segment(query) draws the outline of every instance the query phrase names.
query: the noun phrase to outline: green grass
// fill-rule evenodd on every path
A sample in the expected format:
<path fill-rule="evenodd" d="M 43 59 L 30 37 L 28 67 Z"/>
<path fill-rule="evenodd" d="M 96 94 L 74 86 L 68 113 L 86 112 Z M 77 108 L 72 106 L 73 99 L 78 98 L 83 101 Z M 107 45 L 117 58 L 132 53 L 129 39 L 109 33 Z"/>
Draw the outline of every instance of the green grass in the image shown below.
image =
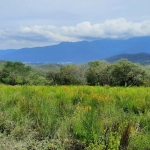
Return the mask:
<path fill-rule="evenodd" d="M 150 88 L 146 87 L 132 87 L 128 88 L 118 87 L 111 87 L 107 86 L 103 87 L 83 86 L 10 86 L 0 85 L 0 149 L 6 150 L 23 149 L 49 150 L 50 149 L 69 149 L 106 150 L 140 149 L 141 150 L 150 149 L 150 140 L 149 142 L 150 134 Z"/>

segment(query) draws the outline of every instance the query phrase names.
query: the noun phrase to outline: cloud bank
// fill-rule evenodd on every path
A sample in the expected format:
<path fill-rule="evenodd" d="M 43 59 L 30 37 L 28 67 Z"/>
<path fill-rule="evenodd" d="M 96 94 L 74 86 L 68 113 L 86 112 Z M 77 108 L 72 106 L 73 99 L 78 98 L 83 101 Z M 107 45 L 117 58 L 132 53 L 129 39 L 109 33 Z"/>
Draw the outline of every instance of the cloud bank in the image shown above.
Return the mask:
<path fill-rule="evenodd" d="M 92 24 L 88 21 L 82 22 L 74 26 L 63 26 L 59 27 L 55 26 L 42 26 L 34 25 L 36 26 L 25 27 L 23 26 L 16 30 L 0 30 L 0 49 L 32 47 L 50 45 L 57 44 L 63 41 L 76 42 L 74 41 L 90 40 L 106 38 L 111 38 L 115 39 L 122 38 L 127 38 L 141 36 L 150 36 L 150 20 L 146 20 L 142 22 L 135 22 L 127 21 L 127 20 L 123 18 L 118 18 L 120 19 L 108 20 L 104 21 L 106 22 L 96 24 Z"/>

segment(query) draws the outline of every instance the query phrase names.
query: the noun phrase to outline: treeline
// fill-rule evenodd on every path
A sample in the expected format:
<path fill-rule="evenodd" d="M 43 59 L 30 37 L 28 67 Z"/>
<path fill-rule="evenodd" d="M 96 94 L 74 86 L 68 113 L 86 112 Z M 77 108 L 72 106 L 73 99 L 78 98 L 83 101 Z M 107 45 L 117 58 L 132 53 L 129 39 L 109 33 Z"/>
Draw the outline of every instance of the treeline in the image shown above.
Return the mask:
<path fill-rule="evenodd" d="M 61 66 L 60 69 L 56 69 L 54 68 L 50 70 L 45 73 L 41 73 L 41 72 L 34 69 L 30 66 L 28 66 L 20 62 L 9 62 L 11 61 L 6 62 L 0 72 L 0 82 L 4 84 L 13 85 L 25 85 L 23 84 L 32 85 L 98 85 L 102 86 L 106 85 L 113 86 L 150 86 L 150 70 L 147 68 L 138 64 L 133 63 L 129 61 L 126 59 L 122 59 L 112 64 L 111 64 L 105 61 L 94 61 L 90 62 L 87 64 L 83 64 L 79 65 L 71 64 Z"/>

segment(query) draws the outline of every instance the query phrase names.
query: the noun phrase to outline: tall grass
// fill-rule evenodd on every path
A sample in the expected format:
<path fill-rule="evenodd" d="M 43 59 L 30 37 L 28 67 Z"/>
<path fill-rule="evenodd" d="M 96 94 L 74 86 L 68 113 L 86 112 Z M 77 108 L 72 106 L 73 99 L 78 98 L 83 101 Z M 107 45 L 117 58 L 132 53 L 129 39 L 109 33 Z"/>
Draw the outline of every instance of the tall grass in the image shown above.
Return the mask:
<path fill-rule="evenodd" d="M 40 150 L 47 149 L 81 149 L 94 150 L 92 149 L 109 150 L 139 149 L 141 150 L 150 149 L 150 140 L 149 142 L 150 134 L 150 88 L 146 87 L 132 87 L 128 88 L 118 87 L 113 87 L 105 86 L 107 87 L 79 86 L 25 86 L 10 86 L 0 85 L 0 149 L 35 149 Z"/>

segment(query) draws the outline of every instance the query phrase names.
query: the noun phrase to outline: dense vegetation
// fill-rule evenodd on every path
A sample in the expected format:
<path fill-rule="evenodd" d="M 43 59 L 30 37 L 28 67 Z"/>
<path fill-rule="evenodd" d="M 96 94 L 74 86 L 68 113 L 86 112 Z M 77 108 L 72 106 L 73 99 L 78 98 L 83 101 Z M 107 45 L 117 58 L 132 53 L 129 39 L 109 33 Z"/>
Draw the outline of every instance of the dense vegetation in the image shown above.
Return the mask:
<path fill-rule="evenodd" d="M 150 149 L 150 144 L 149 140 L 150 136 L 150 128 L 149 124 L 150 120 L 149 116 L 150 112 L 150 88 L 146 86 L 150 86 L 150 66 L 142 66 L 131 62 L 125 59 L 122 59 L 112 64 L 105 61 L 95 61 L 84 64 L 77 65 L 73 64 L 63 65 L 52 64 L 40 65 L 26 65 L 20 62 L 1 62 L 0 65 L 0 143 L 0 149 L 5 150 L 25 149 L 38 150 L 54 150 L 58 149 L 63 150 L 84 150 L 134 150 L 139 149 L 141 150 Z M 49 85 L 58 85 L 56 86 L 47 86 Z M 60 85 L 69 85 L 67 86 L 58 86 Z M 70 86 L 72 85 L 79 85 L 77 86 Z"/>
<path fill-rule="evenodd" d="M 0 71 L 0 82 L 4 84 L 13 85 L 68 85 L 99 85 L 104 86 L 102 85 L 119 86 L 142 86 L 140 85 L 149 86 L 150 84 L 150 70 L 148 66 L 142 66 L 138 64 L 133 63 L 125 59 L 122 59 L 112 64 L 111 64 L 105 61 L 96 61 L 90 62 L 87 64 L 82 64 L 78 65 L 72 64 L 64 65 L 50 64 L 34 66 L 28 66 L 20 62 L 11 62 L 9 61 L 2 65 Z"/>
<path fill-rule="evenodd" d="M 0 88 L 0 149 L 5 150 L 13 150 L 17 149 L 20 150 L 24 149 L 37 150 L 60 150 L 83 150 L 81 149 L 90 150 L 146 150 L 150 149 L 150 116 L 149 118 L 150 110 L 150 87 L 111 87 L 107 86 L 103 87 L 95 86 L 11 86 L 1 85 Z"/>

